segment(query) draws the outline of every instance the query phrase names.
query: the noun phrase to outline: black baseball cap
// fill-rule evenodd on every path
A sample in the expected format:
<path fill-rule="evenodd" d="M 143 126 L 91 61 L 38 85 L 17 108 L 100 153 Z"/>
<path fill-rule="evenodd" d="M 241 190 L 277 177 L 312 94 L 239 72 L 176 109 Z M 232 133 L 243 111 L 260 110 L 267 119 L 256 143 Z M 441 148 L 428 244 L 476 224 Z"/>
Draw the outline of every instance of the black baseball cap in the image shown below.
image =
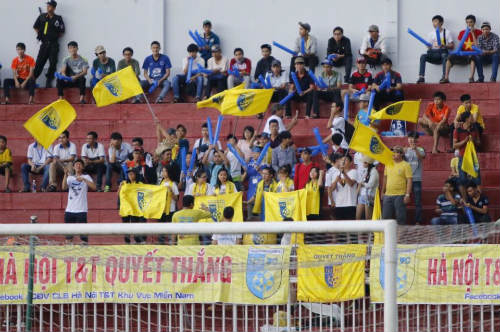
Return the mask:
<path fill-rule="evenodd" d="M 57 2 L 55 1 L 49 1 L 45 4 L 55 7 L 57 7 Z"/>

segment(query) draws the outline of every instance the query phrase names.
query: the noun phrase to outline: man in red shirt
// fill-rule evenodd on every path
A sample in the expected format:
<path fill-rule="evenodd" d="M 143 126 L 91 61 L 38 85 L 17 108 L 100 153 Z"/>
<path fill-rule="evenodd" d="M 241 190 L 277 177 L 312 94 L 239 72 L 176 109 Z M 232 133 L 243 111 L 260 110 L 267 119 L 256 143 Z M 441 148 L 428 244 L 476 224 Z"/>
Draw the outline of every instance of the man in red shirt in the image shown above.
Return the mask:
<path fill-rule="evenodd" d="M 363 57 L 359 57 L 356 62 L 356 65 L 358 70 L 351 75 L 349 82 L 349 92 L 351 96 L 351 99 L 355 100 L 359 99 L 359 96 L 355 98 L 352 95 L 353 94 L 365 88 L 367 94 L 369 91 L 373 82 L 373 78 L 371 73 L 366 69 L 367 63 L 366 59 Z"/>
<path fill-rule="evenodd" d="M 13 73 L 13 79 L 4 79 L 4 87 L 5 103 L 9 105 L 10 92 L 10 88 L 14 87 L 17 88 L 25 88 L 29 90 L 29 99 L 28 104 L 32 104 L 35 90 L 34 70 L 35 66 L 35 60 L 30 56 L 25 53 L 26 48 L 25 44 L 20 42 L 16 45 L 16 49 L 18 56 L 13 59 L 11 66 Z"/>
<path fill-rule="evenodd" d="M 448 122 L 449 112 L 449 107 L 445 103 L 446 99 L 446 95 L 440 91 L 436 91 L 433 96 L 434 102 L 428 105 L 425 112 L 418 122 L 428 134 L 433 136 L 433 140 L 434 142 L 433 146 L 432 153 L 439 153 L 438 146 L 440 136 L 444 136 L 448 134 L 450 130 Z"/>
<path fill-rule="evenodd" d="M 299 190 L 305 188 L 306 185 L 309 179 L 309 173 L 313 167 L 319 167 L 316 163 L 311 161 L 311 150 L 308 148 L 304 148 L 301 153 L 302 162 L 295 165 L 294 180 L 294 186 L 295 190 Z"/>
<path fill-rule="evenodd" d="M 444 77 L 440 81 L 440 83 L 449 83 L 449 74 L 452 66 L 456 64 L 462 64 L 460 65 L 470 64 L 470 68 L 469 83 L 474 83 L 475 61 L 475 56 L 465 56 L 454 54 L 448 56 L 447 60 L 444 65 L 445 67 L 445 73 Z M 467 15 L 465 19 L 467 27 L 471 30 L 465 41 L 462 47 L 459 51 L 474 51 L 471 46 L 478 46 L 478 37 L 482 34 L 481 30 L 475 28 L 476 19 L 474 15 Z M 465 34 L 465 30 L 461 30 L 458 36 L 459 42 Z"/>

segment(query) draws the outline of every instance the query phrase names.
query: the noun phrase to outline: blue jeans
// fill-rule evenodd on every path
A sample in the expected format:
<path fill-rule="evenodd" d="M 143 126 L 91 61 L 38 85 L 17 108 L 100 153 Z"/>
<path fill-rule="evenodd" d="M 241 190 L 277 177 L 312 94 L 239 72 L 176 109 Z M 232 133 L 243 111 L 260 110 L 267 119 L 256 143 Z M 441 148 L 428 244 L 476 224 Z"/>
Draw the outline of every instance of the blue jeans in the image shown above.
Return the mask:
<path fill-rule="evenodd" d="M 106 186 L 111 186 L 111 182 L 112 176 L 113 171 L 119 174 L 119 179 L 118 183 L 120 183 L 125 180 L 126 180 L 125 176 L 126 176 L 120 163 L 116 162 L 115 163 L 111 163 L 107 162 L 106 165 L 106 181 L 105 179 Z"/>
<path fill-rule="evenodd" d="M 415 206 L 415 221 L 417 224 L 422 222 L 422 207 L 421 203 L 422 189 L 422 182 L 420 181 L 415 181 L 413 182 L 412 183 L 412 191 L 414 196 Z"/>
<path fill-rule="evenodd" d="M 32 173 L 31 171 L 31 167 L 28 163 L 23 163 L 21 167 L 22 178 L 23 182 L 24 190 L 30 190 L 29 173 L 35 174 L 40 174 L 38 173 Z M 43 168 L 43 179 L 41 189 L 45 189 L 47 187 L 49 180 L 49 171 L 50 165 L 45 165 Z"/>
<path fill-rule="evenodd" d="M 491 80 L 496 80 L 499 64 L 499 55 L 500 54 L 496 53 L 492 55 L 488 55 L 474 56 L 479 80 L 484 80 L 483 68 L 483 64 L 492 64 L 492 67 Z"/>
<path fill-rule="evenodd" d="M 170 88 L 170 81 L 167 79 L 161 83 L 159 87 L 163 88 L 162 89 L 158 97 L 160 99 L 164 99 Z M 141 83 L 141 85 L 144 91 L 147 92 L 151 86 L 148 81 L 144 80 L 142 80 Z"/>
<path fill-rule="evenodd" d="M 434 64 L 444 64 L 443 67 L 443 77 L 445 73 L 445 68 L 446 60 L 448 55 L 448 51 L 446 50 L 431 50 L 426 53 L 421 55 L 420 58 L 419 76 L 420 76 L 424 77 L 425 75 L 426 61 L 427 62 Z"/>
<path fill-rule="evenodd" d="M 455 225 L 458 223 L 456 214 L 455 216 L 447 215 L 441 215 L 440 217 L 436 217 L 431 219 L 431 224 L 434 225 Z"/>
<path fill-rule="evenodd" d="M 180 91 L 181 87 L 186 86 L 186 87 L 191 84 L 195 84 L 196 86 L 196 97 L 197 97 L 201 99 L 203 88 L 203 76 L 197 76 L 194 82 L 190 82 L 186 83 L 186 81 L 187 75 L 183 75 L 179 74 L 180 75 L 176 75 L 173 81 L 173 87 L 174 97 L 178 99 L 180 98 Z"/>

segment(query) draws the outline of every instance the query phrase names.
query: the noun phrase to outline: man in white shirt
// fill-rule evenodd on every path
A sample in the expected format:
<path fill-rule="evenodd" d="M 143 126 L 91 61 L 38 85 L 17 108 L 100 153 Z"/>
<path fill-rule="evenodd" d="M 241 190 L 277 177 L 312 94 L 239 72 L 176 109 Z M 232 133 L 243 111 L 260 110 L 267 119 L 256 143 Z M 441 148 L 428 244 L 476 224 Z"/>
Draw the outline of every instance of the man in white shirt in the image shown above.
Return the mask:
<path fill-rule="evenodd" d="M 84 165 L 84 161 L 80 159 L 76 159 L 73 164 L 75 175 L 70 175 L 68 169 L 65 169 L 65 174 L 62 185 L 63 190 L 68 189 L 68 199 L 64 217 L 64 223 L 87 223 L 87 214 L 88 210 L 87 197 L 88 188 L 95 191 L 96 187 L 89 175 L 83 173 Z M 80 235 L 80 238 L 83 243 L 88 243 L 88 237 L 84 235 Z M 74 236 L 66 236 L 66 241 L 71 242 Z"/>
<path fill-rule="evenodd" d="M 227 73 L 229 66 L 229 59 L 222 55 L 220 45 L 213 45 L 211 49 L 212 56 L 207 62 L 207 69 L 213 72 L 210 74 L 202 74 L 207 78 L 207 82 L 204 99 L 205 99 L 211 96 L 212 90 L 215 86 L 217 94 L 227 89 Z"/>
<path fill-rule="evenodd" d="M 365 36 L 361 44 L 360 50 L 360 54 L 364 56 L 368 64 L 372 66 L 380 65 L 383 60 L 387 57 L 387 50 L 386 45 L 385 38 L 381 37 L 379 33 L 379 29 L 377 25 L 370 25 L 368 31 L 369 35 Z"/>
<path fill-rule="evenodd" d="M 103 144 L 97 142 L 98 134 L 94 131 L 89 131 L 86 138 L 86 143 L 82 145 L 81 156 L 84 162 L 85 167 L 84 172 L 88 174 L 96 174 L 97 180 L 97 187 L 96 191 L 101 192 L 102 190 L 102 178 L 105 173 L 106 169 L 105 160 L 105 152 Z"/>
<path fill-rule="evenodd" d="M 69 131 L 65 130 L 59 137 L 58 144 L 53 146 L 53 159 L 49 169 L 49 186 L 47 191 L 51 192 L 55 192 L 57 189 L 57 178 L 59 174 L 64 174 L 67 170 L 70 175 L 73 171 L 73 162 L 76 158 L 77 153 L 76 150 L 76 145 L 72 142 L 69 141 Z"/>
<path fill-rule="evenodd" d="M 190 44 L 187 48 L 188 56 L 182 59 L 182 74 L 176 75 L 173 81 L 173 87 L 174 97 L 173 102 L 176 103 L 181 101 L 180 92 L 181 88 L 185 87 L 187 91 L 193 91 L 193 83 L 195 86 L 196 94 L 195 101 L 197 102 L 201 100 L 203 87 L 203 76 L 201 72 L 199 72 L 198 65 L 204 67 L 205 63 L 203 59 L 199 56 L 198 51 L 198 46 L 195 44 Z M 188 82 L 189 64 L 190 61 L 192 61 L 191 70 L 191 75 Z"/>
<path fill-rule="evenodd" d="M 355 169 L 351 168 L 352 162 L 352 157 L 348 154 L 339 159 L 337 163 L 338 167 L 332 171 L 327 172 L 327 177 L 328 183 L 324 183 L 329 185 L 328 191 L 330 194 L 330 204 L 334 209 L 335 220 L 354 220 L 356 215 L 357 195 L 357 173 Z M 333 204 L 331 204 L 331 199 L 333 199 Z"/>
<path fill-rule="evenodd" d="M 106 165 L 106 183 L 104 191 L 108 193 L 111 189 L 112 172 L 115 172 L 119 174 L 119 178 L 118 183 L 121 183 L 127 177 L 121 165 L 127 160 L 129 155 L 132 151 L 132 147 L 127 143 L 123 142 L 123 136 L 118 132 L 112 132 L 110 139 L 110 145 L 108 149 L 108 157 L 109 159 Z"/>
<path fill-rule="evenodd" d="M 241 244 L 242 234 L 231 234 L 225 233 L 227 234 L 212 234 L 212 245 L 232 245 Z M 223 211 L 223 222 L 232 222 L 234 215 L 234 209 L 230 206 L 226 206 Z"/>
<path fill-rule="evenodd" d="M 47 186 L 49 182 L 49 166 L 52 161 L 52 146 L 48 150 L 43 147 L 39 142 L 36 141 L 28 146 L 27 156 L 28 160 L 27 163 L 22 163 L 21 170 L 23 182 L 23 188 L 20 192 L 30 192 L 29 174 L 39 174 L 43 173 L 43 179 L 41 189 L 43 192 Z M 31 189 L 36 190 L 36 187 Z"/>
<path fill-rule="evenodd" d="M 208 127 L 207 123 L 203 123 L 201 129 L 201 131 L 202 137 L 196 140 L 193 146 L 193 149 L 197 149 L 197 152 L 196 157 L 198 162 L 201 163 L 205 154 L 206 153 L 210 153 L 208 161 L 211 162 L 213 161 L 213 151 L 208 151 L 211 144 L 209 140 L 209 134 Z M 220 150 L 222 149 L 222 146 L 219 140 L 216 141 L 217 149 Z"/>
<path fill-rule="evenodd" d="M 273 89 L 274 89 L 273 95 L 270 102 L 279 102 L 288 95 L 288 91 L 287 87 L 288 83 L 288 77 L 285 73 L 285 70 L 282 70 L 281 63 L 278 59 L 274 59 L 271 64 L 271 71 L 266 74 L 266 80 L 269 80 Z"/>
<path fill-rule="evenodd" d="M 269 122 L 274 119 L 278 122 L 279 128 L 279 133 L 283 132 L 284 131 L 291 131 L 292 128 L 297 124 L 298 120 L 298 110 L 296 113 L 293 119 L 285 126 L 285 125 L 282 119 L 284 114 L 285 106 L 283 105 L 278 104 L 274 104 L 272 107 L 271 112 L 272 115 L 266 120 L 266 124 L 264 128 L 263 132 L 267 134 L 270 134 Z"/>

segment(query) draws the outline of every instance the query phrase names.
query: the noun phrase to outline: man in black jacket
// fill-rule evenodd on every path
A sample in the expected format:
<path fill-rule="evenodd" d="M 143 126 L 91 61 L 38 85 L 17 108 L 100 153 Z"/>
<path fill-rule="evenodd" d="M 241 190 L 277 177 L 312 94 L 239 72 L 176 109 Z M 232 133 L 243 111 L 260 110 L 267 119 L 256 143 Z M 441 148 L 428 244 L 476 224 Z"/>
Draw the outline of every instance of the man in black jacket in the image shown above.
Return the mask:
<path fill-rule="evenodd" d="M 258 80 L 259 75 L 262 75 L 265 79 L 267 72 L 271 71 L 271 67 L 272 63 L 275 58 L 271 55 L 271 51 L 272 51 L 271 45 L 267 44 L 263 44 L 262 46 L 261 44 L 261 51 L 262 57 L 257 63 L 255 71 L 254 76 L 255 81 L 259 82 L 259 78 Z"/>
<path fill-rule="evenodd" d="M 345 65 L 345 73 L 344 82 L 348 82 L 351 74 L 352 64 L 352 57 L 351 44 L 349 39 L 343 35 L 343 27 L 338 26 L 333 29 L 333 36 L 328 41 L 327 56 L 334 54 L 336 56 L 331 59 L 332 66 L 336 67 L 340 67 Z"/>

